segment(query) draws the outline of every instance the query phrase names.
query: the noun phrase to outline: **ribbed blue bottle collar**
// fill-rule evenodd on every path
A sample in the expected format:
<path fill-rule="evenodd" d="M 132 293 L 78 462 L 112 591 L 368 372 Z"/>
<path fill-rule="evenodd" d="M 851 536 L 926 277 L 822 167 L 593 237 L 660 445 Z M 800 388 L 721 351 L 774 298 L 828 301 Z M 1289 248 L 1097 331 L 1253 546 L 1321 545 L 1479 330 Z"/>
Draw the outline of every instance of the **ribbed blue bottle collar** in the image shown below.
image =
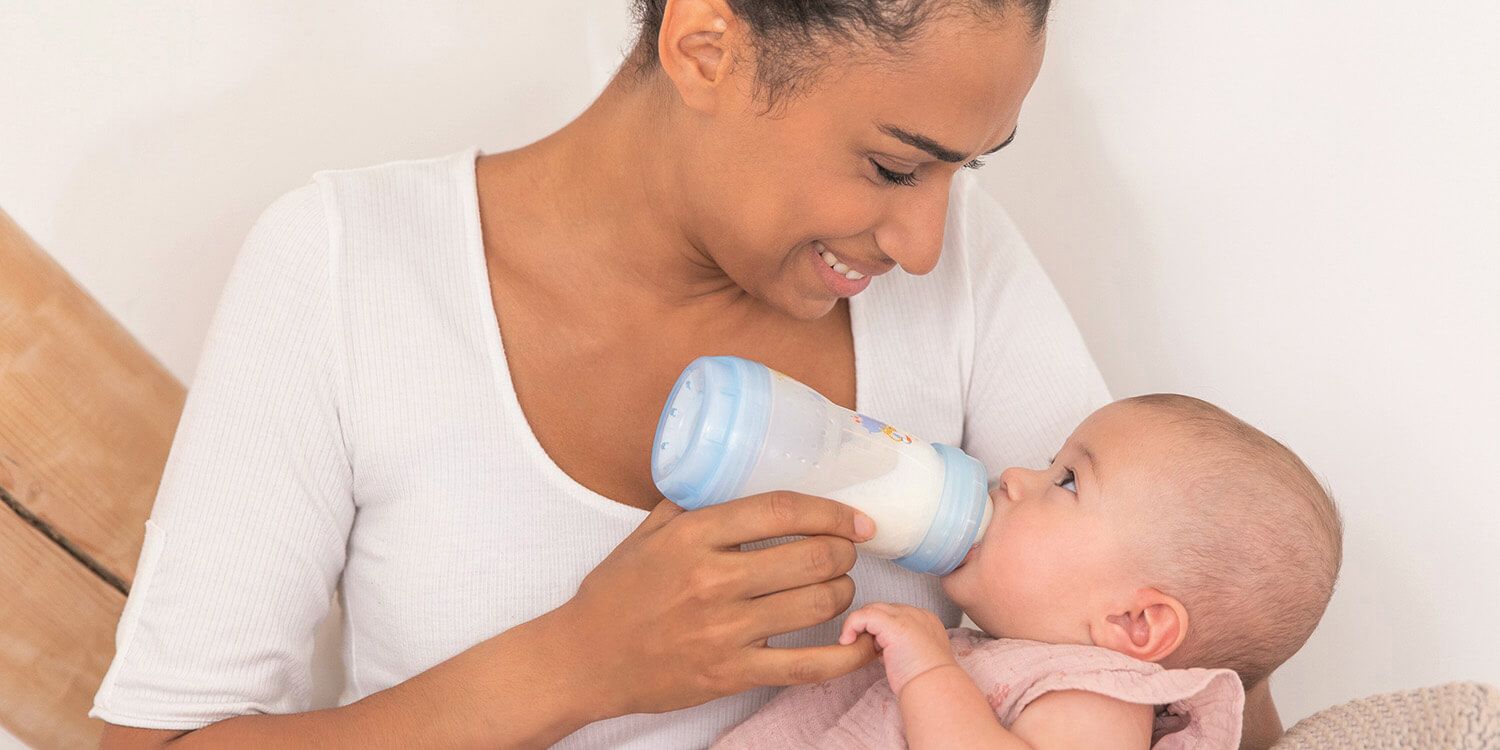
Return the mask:
<path fill-rule="evenodd" d="M 936 514 L 923 539 L 914 551 L 894 562 L 913 572 L 942 576 L 950 572 L 958 566 L 976 541 L 989 499 L 985 469 L 977 459 L 952 446 L 934 443 L 933 447 L 944 462 L 944 485 Z"/>

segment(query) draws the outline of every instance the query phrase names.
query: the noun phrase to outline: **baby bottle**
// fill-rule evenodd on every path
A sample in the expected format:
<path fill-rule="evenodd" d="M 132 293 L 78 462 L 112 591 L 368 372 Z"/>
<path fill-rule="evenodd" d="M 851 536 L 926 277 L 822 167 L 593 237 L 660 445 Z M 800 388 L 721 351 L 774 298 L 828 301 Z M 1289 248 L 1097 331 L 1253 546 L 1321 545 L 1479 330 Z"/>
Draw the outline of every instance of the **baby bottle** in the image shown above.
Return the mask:
<path fill-rule="evenodd" d="M 954 447 L 926 442 L 869 417 L 837 406 L 809 387 L 759 363 L 733 356 L 701 357 L 689 364 L 677 380 L 659 420 L 652 451 L 652 478 L 667 498 L 690 510 L 768 491 L 785 490 L 834 499 L 864 512 L 876 523 L 876 536 L 859 545 L 860 551 L 889 559 L 912 571 L 942 576 L 955 568 L 983 535 L 992 515 L 984 467 L 977 460 Z"/>

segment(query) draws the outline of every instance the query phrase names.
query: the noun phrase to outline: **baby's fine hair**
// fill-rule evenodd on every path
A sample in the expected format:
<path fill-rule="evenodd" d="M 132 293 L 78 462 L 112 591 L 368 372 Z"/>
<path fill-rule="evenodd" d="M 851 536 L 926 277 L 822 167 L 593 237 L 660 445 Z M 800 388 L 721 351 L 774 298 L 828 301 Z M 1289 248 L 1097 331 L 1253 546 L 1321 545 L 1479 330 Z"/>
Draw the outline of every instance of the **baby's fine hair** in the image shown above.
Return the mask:
<path fill-rule="evenodd" d="M 1161 589 L 1181 600 L 1188 612 L 1188 635 L 1166 664 L 1170 666 L 1219 667 L 1236 670 L 1247 689 L 1257 684 L 1300 649 L 1321 619 L 1333 592 L 1342 558 L 1342 520 L 1330 494 L 1297 455 L 1278 441 L 1218 407 L 1196 398 L 1173 394 L 1153 394 L 1124 400 L 1166 421 L 1175 438 L 1172 461 L 1161 469 L 1163 486 L 1178 488 L 1157 528 L 1162 534 L 1151 567 L 1162 576 Z"/>

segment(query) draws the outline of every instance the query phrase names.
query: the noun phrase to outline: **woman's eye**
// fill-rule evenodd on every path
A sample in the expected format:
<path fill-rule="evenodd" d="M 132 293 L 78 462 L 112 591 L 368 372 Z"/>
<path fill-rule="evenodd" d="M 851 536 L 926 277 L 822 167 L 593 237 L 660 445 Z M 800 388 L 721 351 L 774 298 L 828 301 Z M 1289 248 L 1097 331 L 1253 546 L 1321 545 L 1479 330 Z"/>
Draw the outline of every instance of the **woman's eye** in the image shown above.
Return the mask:
<path fill-rule="evenodd" d="M 871 164 L 874 166 L 880 176 L 889 183 L 901 186 L 911 187 L 917 183 L 917 179 L 914 173 L 906 173 L 896 172 L 886 168 L 873 159 L 870 159 Z"/>
<path fill-rule="evenodd" d="M 1061 487 L 1071 492 L 1076 494 L 1076 478 L 1073 471 L 1069 469 L 1062 480 L 1057 483 L 1057 486 Z"/>

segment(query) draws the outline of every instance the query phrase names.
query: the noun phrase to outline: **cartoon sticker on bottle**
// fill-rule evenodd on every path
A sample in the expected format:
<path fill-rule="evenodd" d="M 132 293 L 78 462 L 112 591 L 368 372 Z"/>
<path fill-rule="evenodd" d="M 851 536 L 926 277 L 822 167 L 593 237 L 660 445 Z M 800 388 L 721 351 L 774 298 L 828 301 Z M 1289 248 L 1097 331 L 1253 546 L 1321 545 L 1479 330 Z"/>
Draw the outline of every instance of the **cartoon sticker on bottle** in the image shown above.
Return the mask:
<path fill-rule="evenodd" d="M 851 416 L 855 424 L 859 425 L 872 434 L 883 434 L 899 444 L 913 444 L 913 438 L 878 420 L 858 413 Z"/>

